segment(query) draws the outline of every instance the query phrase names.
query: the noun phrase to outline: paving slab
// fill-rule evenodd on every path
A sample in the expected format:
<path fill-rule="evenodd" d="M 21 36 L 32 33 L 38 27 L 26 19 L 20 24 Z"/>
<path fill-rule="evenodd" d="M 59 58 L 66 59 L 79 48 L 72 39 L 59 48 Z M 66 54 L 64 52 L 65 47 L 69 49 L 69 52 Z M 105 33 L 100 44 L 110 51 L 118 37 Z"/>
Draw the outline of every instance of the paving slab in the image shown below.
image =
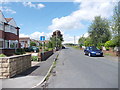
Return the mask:
<path fill-rule="evenodd" d="M 28 88 L 35 87 L 33 86 L 37 84 L 45 77 L 43 76 L 21 76 L 17 78 L 7 79 L 5 79 L 2 84 L 2 88 Z"/>

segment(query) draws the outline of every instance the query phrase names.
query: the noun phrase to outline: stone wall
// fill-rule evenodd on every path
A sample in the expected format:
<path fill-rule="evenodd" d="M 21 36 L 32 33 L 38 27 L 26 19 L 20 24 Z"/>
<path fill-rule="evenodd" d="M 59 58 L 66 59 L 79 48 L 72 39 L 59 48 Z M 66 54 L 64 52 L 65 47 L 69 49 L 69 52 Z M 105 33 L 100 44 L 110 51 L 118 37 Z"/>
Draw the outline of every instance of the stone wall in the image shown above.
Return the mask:
<path fill-rule="evenodd" d="M 24 55 L 20 55 L 8 57 L 1 57 L 0 60 L 0 78 L 9 78 L 14 76 L 26 70 L 31 67 L 31 55 L 30 54 L 26 54 Z"/>

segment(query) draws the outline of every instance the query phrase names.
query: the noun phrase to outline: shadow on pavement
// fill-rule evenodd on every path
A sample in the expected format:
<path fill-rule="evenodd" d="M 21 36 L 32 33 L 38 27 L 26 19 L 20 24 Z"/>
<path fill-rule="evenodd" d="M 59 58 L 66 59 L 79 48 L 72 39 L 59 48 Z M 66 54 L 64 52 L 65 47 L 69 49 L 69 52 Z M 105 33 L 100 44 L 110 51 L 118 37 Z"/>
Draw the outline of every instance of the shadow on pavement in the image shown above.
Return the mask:
<path fill-rule="evenodd" d="M 26 76 L 30 74 L 38 68 L 41 66 L 34 66 L 21 73 L 12 77 L 13 78 L 21 77 Z"/>

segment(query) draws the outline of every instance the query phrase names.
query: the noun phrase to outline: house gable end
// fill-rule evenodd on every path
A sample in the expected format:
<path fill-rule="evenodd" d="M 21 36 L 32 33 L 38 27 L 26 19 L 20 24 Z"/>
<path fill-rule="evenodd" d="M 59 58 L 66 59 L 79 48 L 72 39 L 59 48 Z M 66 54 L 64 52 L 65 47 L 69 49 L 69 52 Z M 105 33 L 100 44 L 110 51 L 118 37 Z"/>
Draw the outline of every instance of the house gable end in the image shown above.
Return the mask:
<path fill-rule="evenodd" d="M 13 18 L 7 23 L 15 27 L 17 27 L 17 25 L 14 19 Z"/>

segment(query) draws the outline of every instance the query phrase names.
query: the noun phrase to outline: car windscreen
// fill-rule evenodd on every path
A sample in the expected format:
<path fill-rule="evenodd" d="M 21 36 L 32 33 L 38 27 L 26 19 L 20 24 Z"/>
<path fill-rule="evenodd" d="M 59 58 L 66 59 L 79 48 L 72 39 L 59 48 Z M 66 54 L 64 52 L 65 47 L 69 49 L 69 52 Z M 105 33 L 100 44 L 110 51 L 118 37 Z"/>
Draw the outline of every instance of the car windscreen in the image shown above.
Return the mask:
<path fill-rule="evenodd" d="M 91 48 L 89 49 L 94 51 L 95 50 L 100 50 L 95 47 L 89 47 Z"/>

